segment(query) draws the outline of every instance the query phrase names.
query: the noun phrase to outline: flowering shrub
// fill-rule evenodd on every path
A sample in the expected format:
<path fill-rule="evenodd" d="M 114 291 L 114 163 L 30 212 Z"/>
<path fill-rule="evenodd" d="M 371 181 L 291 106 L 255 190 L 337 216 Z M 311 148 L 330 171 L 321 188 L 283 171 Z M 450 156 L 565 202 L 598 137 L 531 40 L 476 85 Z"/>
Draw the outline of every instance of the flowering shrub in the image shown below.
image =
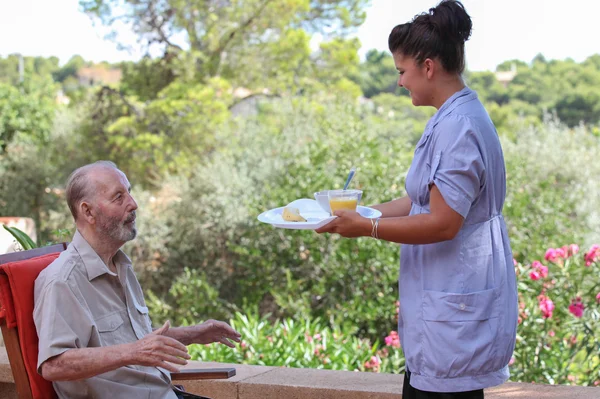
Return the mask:
<path fill-rule="evenodd" d="M 515 381 L 533 381 L 538 383 L 596 385 L 600 384 L 600 360 L 599 356 L 600 340 L 600 281 L 598 277 L 600 254 L 600 246 L 594 245 L 582 254 L 578 245 L 572 244 L 558 248 L 549 248 L 545 253 L 543 261 L 535 260 L 529 263 L 515 263 L 519 285 L 519 326 L 515 353 L 511 366 L 511 379 Z"/>
<path fill-rule="evenodd" d="M 385 339 L 385 345 L 345 334 L 338 328 L 327 327 L 318 320 L 303 320 L 287 319 L 273 323 L 264 318 L 236 313 L 230 324 L 242 334 L 242 341 L 236 349 L 231 349 L 223 345 L 192 345 L 188 348 L 193 360 L 226 362 L 242 364 L 342 370 L 398 373 L 404 371 L 404 362 L 397 333 L 392 331 Z"/>
<path fill-rule="evenodd" d="M 564 247 L 548 249 L 543 260 L 535 260 L 529 263 L 515 263 L 519 289 L 519 323 L 515 353 L 510 363 L 511 381 L 581 385 L 600 385 L 600 282 L 597 277 L 600 264 L 600 248 L 597 244 L 582 254 L 576 244 Z M 236 351 L 221 345 L 192 345 L 190 351 L 193 359 L 247 364 L 396 373 L 404 372 L 404 359 L 397 331 L 390 331 L 381 342 L 358 338 L 337 327 L 326 326 L 318 319 L 302 321 L 291 319 L 271 323 L 265 318 L 237 313 L 230 323 L 242 333 L 243 341 Z"/>

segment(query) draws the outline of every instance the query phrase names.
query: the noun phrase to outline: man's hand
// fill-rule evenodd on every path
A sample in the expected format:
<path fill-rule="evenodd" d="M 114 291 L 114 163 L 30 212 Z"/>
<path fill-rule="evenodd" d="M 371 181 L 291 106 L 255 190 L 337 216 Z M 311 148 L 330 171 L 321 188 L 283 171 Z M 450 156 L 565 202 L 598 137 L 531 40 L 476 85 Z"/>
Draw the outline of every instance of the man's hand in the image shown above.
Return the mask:
<path fill-rule="evenodd" d="M 219 342 L 228 346 L 234 349 L 235 345 L 231 340 L 239 343 L 241 335 L 228 324 L 224 322 L 215 320 L 208 320 L 203 323 L 186 328 L 186 343 L 208 344 L 212 343 Z"/>
<path fill-rule="evenodd" d="M 153 367 L 161 367 L 173 372 L 178 372 L 179 370 L 174 364 L 185 365 L 190 357 L 186 347 L 180 342 L 173 338 L 167 336 L 170 326 L 169 320 L 162 327 L 154 331 L 135 343 L 130 344 L 131 352 L 132 364 Z"/>
<path fill-rule="evenodd" d="M 319 234 L 326 233 L 337 233 L 344 237 L 351 238 L 365 236 L 370 236 L 372 226 L 370 220 L 362 216 L 355 211 L 347 210 L 338 210 L 333 214 L 337 217 L 324 226 L 314 231 Z"/>

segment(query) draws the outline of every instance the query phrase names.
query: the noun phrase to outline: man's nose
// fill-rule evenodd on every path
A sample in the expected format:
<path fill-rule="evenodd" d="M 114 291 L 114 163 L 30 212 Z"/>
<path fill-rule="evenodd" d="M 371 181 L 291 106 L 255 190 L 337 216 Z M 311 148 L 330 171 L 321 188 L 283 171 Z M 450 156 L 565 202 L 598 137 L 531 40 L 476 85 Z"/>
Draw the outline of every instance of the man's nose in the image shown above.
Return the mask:
<path fill-rule="evenodd" d="M 133 211 L 137 210 L 138 206 L 137 203 L 131 194 L 129 194 L 130 204 L 128 204 L 129 207 L 131 211 Z"/>

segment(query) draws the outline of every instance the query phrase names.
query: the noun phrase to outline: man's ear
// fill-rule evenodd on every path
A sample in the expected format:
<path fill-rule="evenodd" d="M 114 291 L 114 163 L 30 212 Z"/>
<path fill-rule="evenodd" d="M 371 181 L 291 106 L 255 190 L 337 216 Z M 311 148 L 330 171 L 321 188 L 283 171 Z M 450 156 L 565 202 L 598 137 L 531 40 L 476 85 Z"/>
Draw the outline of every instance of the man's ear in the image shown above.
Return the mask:
<path fill-rule="evenodd" d="M 85 201 L 82 201 L 79 206 L 79 213 L 80 217 L 88 223 L 91 224 L 95 224 L 95 218 L 93 210 L 90 203 Z"/>
<path fill-rule="evenodd" d="M 432 59 L 428 58 L 426 59 L 425 59 L 423 63 L 425 68 L 427 77 L 428 79 L 432 79 L 436 71 L 436 64 Z"/>

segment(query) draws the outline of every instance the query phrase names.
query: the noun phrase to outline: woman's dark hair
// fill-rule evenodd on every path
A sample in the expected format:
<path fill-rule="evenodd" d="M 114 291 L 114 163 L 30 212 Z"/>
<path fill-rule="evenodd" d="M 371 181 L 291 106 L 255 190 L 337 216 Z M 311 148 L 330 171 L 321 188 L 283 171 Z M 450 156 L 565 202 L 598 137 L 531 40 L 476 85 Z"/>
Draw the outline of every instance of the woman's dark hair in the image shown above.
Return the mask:
<path fill-rule="evenodd" d="M 393 28 L 388 40 L 389 48 L 392 54 L 399 52 L 404 55 L 412 57 L 420 64 L 426 59 L 438 58 L 447 72 L 463 73 L 465 67 L 464 44 L 471 36 L 472 21 L 461 2 L 457 0 L 443 0 L 435 8 L 431 8 L 428 13 L 423 13 L 415 16 L 411 22 L 399 25 Z"/>

